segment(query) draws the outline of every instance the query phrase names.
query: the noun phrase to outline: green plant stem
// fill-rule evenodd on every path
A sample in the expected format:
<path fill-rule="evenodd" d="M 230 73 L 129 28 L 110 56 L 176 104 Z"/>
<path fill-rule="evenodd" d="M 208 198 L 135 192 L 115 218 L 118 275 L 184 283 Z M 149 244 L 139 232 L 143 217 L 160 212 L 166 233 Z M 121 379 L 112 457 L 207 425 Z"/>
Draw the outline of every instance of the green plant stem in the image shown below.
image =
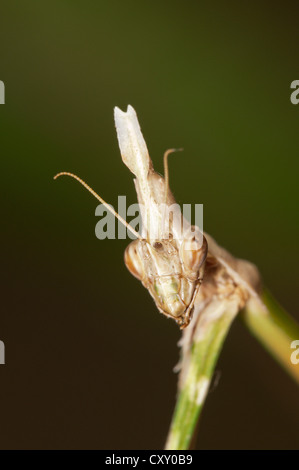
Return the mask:
<path fill-rule="evenodd" d="M 201 412 L 204 404 L 215 367 L 218 358 L 223 344 L 233 320 L 239 311 L 238 305 L 233 302 L 220 303 L 216 301 L 212 301 L 208 308 L 204 310 L 196 321 L 196 326 L 183 361 L 177 401 L 165 448 L 169 450 L 185 450 L 189 448 Z M 262 302 L 256 298 L 251 298 L 242 312 L 242 316 L 246 325 L 258 340 L 295 380 L 299 383 L 299 364 L 292 364 L 291 359 L 292 350 L 291 345 L 292 341 L 299 340 L 299 326 L 273 298 L 268 291 L 264 290 L 262 296 Z"/>
<path fill-rule="evenodd" d="M 291 345 L 292 341 L 299 340 L 299 326 L 293 318 L 289 316 L 287 312 L 283 309 L 265 288 L 262 294 L 262 299 L 267 309 L 263 308 L 261 303 L 252 298 L 247 304 L 242 313 L 242 317 L 246 325 L 251 332 L 267 350 L 293 378 L 299 384 L 299 364 L 292 364 L 291 359 L 292 350 Z"/>
<path fill-rule="evenodd" d="M 212 302 L 210 308 L 201 314 L 197 322 L 196 330 L 193 336 L 189 351 L 190 356 L 188 359 L 187 364 L 183 362 L 183 369 L 181 373 L 184 375 L 183 381 L 180 385 L 179 393 L 170 429 L 165 449 L 172 450 L 179 450 L 188 449 L 201 411 L 206 397 L 213 374 L 223 343 L 238 309 L 235 303 L 224 308 L 220 304 L 220 313 L 219 310 L 219 304 Z"/>

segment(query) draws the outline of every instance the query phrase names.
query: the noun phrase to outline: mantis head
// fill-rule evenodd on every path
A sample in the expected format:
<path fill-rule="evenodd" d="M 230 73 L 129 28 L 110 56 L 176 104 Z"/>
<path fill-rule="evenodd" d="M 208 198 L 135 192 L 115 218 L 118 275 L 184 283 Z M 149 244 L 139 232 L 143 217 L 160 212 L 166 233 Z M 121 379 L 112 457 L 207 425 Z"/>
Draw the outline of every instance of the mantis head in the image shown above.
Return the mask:
<path fill-rule="evenodd" d="M 135 176 L 135 186 L 141 211 L 143 229 L 141 234 L 137 233 L 122 217 L 79 177 L 69 172 L 62 172 L 56 175 L 54 179 L 62 175 L 70 176 L 78 181 L 111 212 L 119 219 L 136 238 L 125 250 L 125 263 L 130 272 L 147 288 L 154 300 L 159 311 L 168 317 L 173 318 L 181 328 L 185 328 L 191 320 L 195 299 L 201 283 L 208 249 L 206 239 L 197 227 L 186 226 L 179 207 L 175 203 L 168 184 L 168 169 L 167 160 L 168 156 L 174 149 L 168 150 L 164 155 L 164 168 L 165 178 L 155 172 L 140 128 L 136 114 L 133 108 L 129 106 L 127 112 L 122 112 L 119 108 L 115 108 L 115 122 L 119 144 L 123 161 Z M 169 209 L 176 205 L 170 216 L 170 225 L 164 226 L 164 209 Z M 155 237 L 151 235 L 154 228 Z"/>
<path fill-rule="evenodd" d="M 201 236 L 192 235 L 192 237 L 185 237 L 181 244 L 172 238 L 153 241 L 149 242 L 146 240 L 136 240 L 130 243 L 126 249 L 124 257 L 127 268 L 146 287 L 153 298 L 159 311 L 168 317 L 173 318 L 181 328 L 185 328 L 189 324 L 192 314 L 195 298 L 203 276 L 205 260 L 207 255 L 207 243 L 205 238 Z"/>

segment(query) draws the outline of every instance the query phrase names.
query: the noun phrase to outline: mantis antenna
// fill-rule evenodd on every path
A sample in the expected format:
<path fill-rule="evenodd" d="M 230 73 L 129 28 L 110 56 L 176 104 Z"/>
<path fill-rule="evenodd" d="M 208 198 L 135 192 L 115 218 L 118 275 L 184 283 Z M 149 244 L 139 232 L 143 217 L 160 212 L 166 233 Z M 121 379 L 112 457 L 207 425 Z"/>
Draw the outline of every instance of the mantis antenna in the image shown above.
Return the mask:
<path fill-rule="evenodd" d="M 163 160 L 164 164 L 164 170 L 165 188 L 165 193 L 164 200 L 165 206 L 167 203 L 167 198 L 169 190 L 169 179 L 168 160 L 168 155 L 175 152 L 182 151 L 183 151 L 183 148 L 178 148 L 180 149 L 168 149 L 164 154 Z"/>
<path fill-rule="evenodd" d="M 72 177 L 85 187 L 88 191 L 106 207 L 119 221 L 123 224 L 140 240 L 142 240 L 141 236 L 131 227 L 129 223 L 128 223 L 107 203 L 86 183 L 80 178 L 76 175 L 68 172 L 60 172 L 54 176 L 54 180 L 63 175 Z"/>

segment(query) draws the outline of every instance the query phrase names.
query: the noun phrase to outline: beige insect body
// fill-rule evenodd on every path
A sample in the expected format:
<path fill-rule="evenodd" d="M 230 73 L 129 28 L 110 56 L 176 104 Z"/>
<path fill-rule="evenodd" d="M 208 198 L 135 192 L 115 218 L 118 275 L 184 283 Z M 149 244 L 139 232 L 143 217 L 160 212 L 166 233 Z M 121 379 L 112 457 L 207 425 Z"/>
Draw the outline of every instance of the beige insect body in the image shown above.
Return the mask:
<path fill-rule="evenodd" d="M 173 318 L 181 328 L 185 328 L 191 320 L 195 301 L 203 276 L 207 250 L 207 243 L 205 238 L 197 227 L 193 227 L 183 218 L 180 208 L 176 203 L 168 185 L 168 174 L 167 157 L 174 149 L 168 150 L 164 156 L 165 179 L 154 170 L 134 109 L 129 105 L 126 113 L 115 107 L 114 114 L 118 140 L 122 158 L 125 164 L 135 176 L 134 180 L 142 221 L 142 231 L 140 235 L 123 219 L 92 189 L 82 180 L 72 173 L 62 172 L 55 176 L 66 175 L 73 177 L 85 187 L 133 233 L 137 239 L 130 243 L 125 251 L 125 263 L 131 273 L 143 283 L 153 298 L 159 311 L 168 317 Z"/>
<path fill-rule="evenodd" d="M 115 122 L 121 155 L 123 160 L 135 177 L 134 181 L 142 218 L 142 240 L 133 241 L 127 248 L 125 254 L 125 263 L 133 275 L 138 278 L 149 291 L 161 313 L 176 320 L 180 327 L 184 328 L 189 324 L 192 314 L 196 297 L 204 272 L 204 266 L 207 253 L 207 243 L 199 229 L 191 226 L 182 216 L 179 206 L 175 204 L 175 200 L 168 187 L 168 176 L 167 157 L 174 149 L 167 151 L 164 156 L 165 178 L 155 172 L 134 109 L 129 105 L 126 113 L 115 107 Z"/>
<path fill-rule="evenodd" d="M 236 259 L 220 246 L 208 235 L 201 232 L 198 227 L 191 226 L 184 218 L 169 188 L 168 166 L 167 157 L 174 149 L 168 150 L 164 155 L 164 163 L 165 179 L 155 171 L 133 107 L 129 105 L 125 113 L 116 107 L 114 113 L 118 141 L 123 161 L 135 177 L 134 181 L 142 219 L 142 229 L 140 235 L 121 217 L 92 189 L 82 180 L 72 173 L 62 172 L 55 176 L 66 175 L 73 177 L 87 189 L 135 235 L 136 239 L 127 246 L 124 256 L 125 263 L 130 272 L 147 288 L 154 300 L 159 311 L 166 316 L 174 319 L 182 329 L 189 325 L 194 310 L 197 319 L 200 313 L 203 324 L 205 321 L 205 312 L 210 317 L 210 309 L 216 312 L 224 310 L 232 302 L 236 311 L 243 307 L 250 297 L 257 296 L 261 286 L 259 273 L 254 265 L 246 261 Z M 184 337 L 184 345 L 189 343 L 189 328 Z M 200 289 L 204 274 L 204 283 Z"/>

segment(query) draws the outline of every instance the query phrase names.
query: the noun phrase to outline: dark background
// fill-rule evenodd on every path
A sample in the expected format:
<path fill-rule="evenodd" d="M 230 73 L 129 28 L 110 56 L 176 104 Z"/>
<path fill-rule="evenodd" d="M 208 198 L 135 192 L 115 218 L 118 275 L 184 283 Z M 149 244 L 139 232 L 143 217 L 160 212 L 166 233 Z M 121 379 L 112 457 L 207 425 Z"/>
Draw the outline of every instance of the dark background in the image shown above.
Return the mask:
<path fill-rule="evenodd" d="M 0 337 L 6 345 L 6 365 L 0 368 L 0 448 L 101 448 L 112 449 L 163 448 L 175 401 L 177 376 L 171 371 L 177 361 L 180 333 L 175 323 L 159 315 L 147 291 L 127 272 L 122 259 L 127 240 L 97 240 L 94 233 L 96 201 L 75 182 L 65 178 L 54 182 L 52 176 L 60 170 L 76 172 L 109 202 L 117 207 L 117 195 L 128 195 L 128 204 L 136 202 L 132 176 L 120 159 L 113 119 L 113 107 L 135 106 L 156 170 L 162 172 L 162 154 L 169 147 L 184 147 L 185 151 L 170 158 L 171 187 L 179 203 L 204 203 L 204 229 L 234 254 L 257 263 L 267 286 L 288 311 L 298 318 L 298 135 L 299 107 L 290 103 L 290 83 L 299 77 L 298 50 L 298 2 L 118 1 L 1 1 L 0 36 L 0 78 L 6 84 L 6 104 L 0 107 L 1 130 L 2 262 Z M 207 401 L 198 435 L 198 447 L 208 449 L 261 448 L 298 448 L 298 389 L 237 320 L 232 329 L 217 368 L 221 373 L 220 382 Z"/>

